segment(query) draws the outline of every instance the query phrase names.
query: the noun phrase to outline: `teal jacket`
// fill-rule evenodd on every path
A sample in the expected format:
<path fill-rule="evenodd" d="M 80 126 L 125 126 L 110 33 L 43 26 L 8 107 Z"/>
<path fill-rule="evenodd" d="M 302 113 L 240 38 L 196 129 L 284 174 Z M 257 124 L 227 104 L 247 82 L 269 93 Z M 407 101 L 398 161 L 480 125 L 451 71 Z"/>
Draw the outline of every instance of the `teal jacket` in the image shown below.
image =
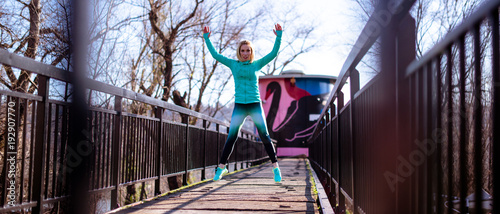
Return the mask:
<path fill-rule="evenodd" d="M 233 75 L 235 88 L 235 103 L 241 104 L 245 104 L 261 102 L 260 96 L 258 88 L 258 74 L 262 68 L 276 57 L 278 53 L 280 47 L 281 41 L 282 31 L 276 31 L 277 34 L 274 46 L 271 52 L 259 60 L 255 60 L 251 63 L 248 61 L 242 62 L 238 60 L 230 59 L 220 54 L 216 51 L 209 38 L 207 33 L 203 34 L 208 49 L 211 54 L 213 58 L 230 68 Z"/>

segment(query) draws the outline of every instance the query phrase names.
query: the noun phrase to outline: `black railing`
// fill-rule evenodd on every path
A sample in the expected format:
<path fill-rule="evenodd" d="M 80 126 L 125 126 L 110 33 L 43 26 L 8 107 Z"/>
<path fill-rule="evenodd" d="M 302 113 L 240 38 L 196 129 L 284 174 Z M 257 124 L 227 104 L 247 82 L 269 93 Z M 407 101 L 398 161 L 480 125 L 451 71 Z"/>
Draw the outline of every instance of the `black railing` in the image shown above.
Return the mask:
<path fill-rule="evenodd" d="M 378 8 L 371 17 L 347 59 L 342 69 L 329 101 L 318 121 L 315 133 L 310 139 L 310 158 L 314 168 L 321 174 L 332 204 L 339 210 L 347 208 L 356 213 L 498 213 L 500 203 L 495 195 L 500 192 L 499 185 L 495 185 L 494 178 L 498 176 L 500 159 L 494 155 L 499 153 L 500 129 L 500 108 L 499 29 L 499 1 L 486 2 L 468 18 L 419 60 L 415 60 L 415 22 L 407 13 L 415 1 L 401 1 L 397 10 L 391 10 L 390 6 Z M 381 50 L 380 58 L 381 72 L 359 90 L 359 74 L 355 67 L 379 38 Z M 349 77 L 351 99 L 344 107 L 344 98 L 341 90 Z"/>
<path fill-rule="evenodd" d="M 57 85 L 50 89 L 51 81 L 67 83 L 71 86 L 72 73 L 61 69 L 10 53 L 0 48 L 0 64 L 28 71 L 38 75 L 38 87 L 36 95 L 7 90 L 0 90 L 0 134 L 2 132 L 0 164 L 3 174 L 0 185 L 2 189 L 0 213 L 25 210 L 36 213 L 42 213 L 46 210 L 57 210 L 70 196 L 69 176 L 78 165 L 84 164 L 88 165 L 89 189 L 90 193 L 111 192 L 111 208 L 115 208 L 119 202 L 119 189 L 125 186 L 149 181 L 155 184 L 155 196 L 165 191 L 162 187 L 166 181 L 165 177 L 184 175 L 183 184 L 187 184 L 187 173 L 194 170 L 201 170 L 202 180 L 207 178 L 206 170 L 213 170 L 218 163 L 219 154 L 227 136 L 229 124 L 200 113 L 140 94 L 93 80 L 87 80 L 88 89 L 102 93 L 114 98 L 114 107 L 110 109 L 95 107 L 89 107 L 86 121 L 79 121 L 86 124 L 87 130 L 82 131 L 86 140 L 69 145 L 70 122 L 69 115 L 73 108 L 71 102 L 56 100 L 50 92 L 58 90 Z M 268 158 L 266 152 L 255 134 L 251 131 L 243 130 L 238 145 L 229 161 L 237 169 L 248 166 L 253 162 Z M 146 116 L 129 113 L 125 109 L 132 101 L 153 109 L 153 113 Z M 166 114 L 181 114 L 188 117 L 187 124 L 166 119 Z M 193 119 L 197 119 L 197 125 L 192 124 Z M 55 212 L 65 213 L 64 209 Z"/>

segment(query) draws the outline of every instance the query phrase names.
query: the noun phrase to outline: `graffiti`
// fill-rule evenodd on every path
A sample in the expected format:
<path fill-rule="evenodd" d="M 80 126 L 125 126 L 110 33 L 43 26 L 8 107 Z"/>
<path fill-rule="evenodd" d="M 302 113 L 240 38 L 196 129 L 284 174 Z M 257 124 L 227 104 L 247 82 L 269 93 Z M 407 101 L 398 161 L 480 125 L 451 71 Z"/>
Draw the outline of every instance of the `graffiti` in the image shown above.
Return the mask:
<path fill-rule="evenodd" d="M 332 86 L 330 79 L 322 78 L 268 78 L 260 80 L 260 92 L 263 103 L 264 111 L 266 115 L 266 120 L 271 137 L 278 141 L 278 147 L 305 147 L 304 143 L 308 137 L 312 134 L 317 118 L 321 113 Z"/>

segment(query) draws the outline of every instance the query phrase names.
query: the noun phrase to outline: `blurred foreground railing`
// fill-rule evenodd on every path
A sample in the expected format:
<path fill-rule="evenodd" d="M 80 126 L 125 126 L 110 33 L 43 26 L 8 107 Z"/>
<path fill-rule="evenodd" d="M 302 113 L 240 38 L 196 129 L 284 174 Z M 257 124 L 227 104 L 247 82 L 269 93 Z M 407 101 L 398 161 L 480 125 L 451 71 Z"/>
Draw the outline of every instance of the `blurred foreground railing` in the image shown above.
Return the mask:
<path fill-rule="evenodd" d="M 419 60 L 415 60 L 415 21 L 407 14 L 414 1 L 408 0 L 396 5 L 391 0 L 374 12 L 347 59 L 332 92 L 331 97 L 323 111 L 314 134 L 310 139 L 310 158 L 314 168 L 321 174 L 323 184 L 329 193 L 331 203 L 339 210 L 349 209 L 356 213 L 498 213 L 500 202 L 496 196 L 500 191 L 494 181 L 499 171 L 499 146 L 494 144 L 500 142 L 500 112 L 499 27 L 499 1 L 488 1 Z M 360 90 L 359 88 L 359 74 L 355 67 L 378 38 L 381 44 L 380 73 Z M 342 88 L 349 78 L 351 95 L 350 101 L 345 105 Z"/>
<path fill-rule="evenodd" d="M 91 194 L 102 193 L 110 193 L 110 208 L 116 208 L 120 201 L 120 190 L 127 186 L 138 183 L 152 182 L 155 196 L 167 191 L 166 177 L 183 175 L 183 185 L 187 184 L 187 173 L 196 170 L 201 170 L 201 179 L 207 179 L 207 170 L 213 170 L 218 163 L 220 152 L 227 137 L 229 124 L 200 113 L 140 94 L 93 80 L 87 80 L 86 88 L 104 94 L 114 100 L 114 106 L 110 109 L 93 106 L 89 108 L 86 121 L 78 121 L 86 124 L 87 129 L 82 131 L 86 139 L 73 144 L 69 143 L 70 124 L 69 115 L 73 108 L 71 101 L 53 99 L 55 91 L 61 90 L 54 82 L 63 83 L 63 87 L 71 88 L 71 82 L 75 80 L 70 72 L 10 53 L 0 48 L 0 63 L 4 65 L 38 74 L 38 87 L 36 93 L 30 94 L 7 90 L 0 90 L 0 132 L 1 136 L 0 167 L 3 173 L 1 179 L 0 214 L 12 211 L 42 213 L 46 210 L 57 213 L 66 213 L 64 204 L 68 202 L 70 189 L 68 178 L 72 171 L 82 164 L 86 165 L 89 178 L 89 189 Z M 249 166 L 252 162 L 264 160 L 268 156 L 254 132 L 243 130 L 239 141 L 229 161 L 237 169 Z M 139 115 L 126 112 L 131 103 L 146 106 L 153 111 L 150 115 Z M 171 115 L 180 114 L 188 119 L 186 124 L 167 119 L 167 114 Z M 197 126 L 190 123 L 194 119 L 198 121 Z"/>

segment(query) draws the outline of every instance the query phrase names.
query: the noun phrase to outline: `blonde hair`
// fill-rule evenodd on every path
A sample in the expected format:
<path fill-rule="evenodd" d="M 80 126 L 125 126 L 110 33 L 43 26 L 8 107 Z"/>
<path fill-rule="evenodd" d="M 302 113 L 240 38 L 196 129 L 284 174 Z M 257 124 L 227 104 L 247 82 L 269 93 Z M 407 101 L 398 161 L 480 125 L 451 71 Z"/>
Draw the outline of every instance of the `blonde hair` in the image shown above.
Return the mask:
<path fill-rule="evenodd" d="M 251 53 L 249 61 L 252 62 L 253 62 L 255 55 L 254 53 L 254 49 L 252 43 L 248 40 L 242 40 L 239 44 L 237 50 L 237 56 L 238 60 L 242 62 L 247 60 L 245 60 L 241 57 L 240 52 L 242 45 L 248 45 L 250 47 Z"/>

